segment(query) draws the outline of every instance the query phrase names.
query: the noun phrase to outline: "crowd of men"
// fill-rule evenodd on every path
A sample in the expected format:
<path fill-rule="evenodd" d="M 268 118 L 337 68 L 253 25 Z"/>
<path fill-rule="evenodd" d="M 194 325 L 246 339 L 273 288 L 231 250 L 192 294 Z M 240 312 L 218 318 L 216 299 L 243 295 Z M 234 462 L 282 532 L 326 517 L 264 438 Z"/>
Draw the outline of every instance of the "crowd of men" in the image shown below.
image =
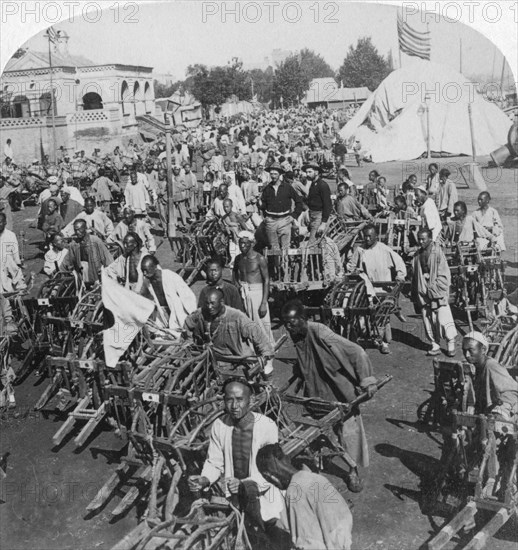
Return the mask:
<path fill-rule="evenodd" d="M 216 220 L 228 243 L 228 258 L 212 257 L 205 265 L 206 284 L 197 297 L 178 274 L 159 265 L 157 237 L 167 218 L 167 182 L 165 135 L 145 146 L 131 142 L 104 156 L 96 148 L 91 156 L 61 148 L 57 164 L 36 161 L 22 171 L 14 164 L 15 144 L 5 144 L 0 187 L 0 248 L 2 252 L 0 275 L 2 329 L 7 335 L 17 332 L 7 297 L 24 290 L 27 284 L 17 236 L 13 231 L 12 211 L 24 207 L 10 198 L 39 190 L 37 227 L 41 232 L 41 270 L 49 277 L 60 271 L 73 273 L 86 289 L 100 283 L 103 274 L 155 303 L 152 325 L 177 338 L 188 338 L 201 345 L 210 343 L 217 357 L 261 357 L 267 378 L 272 379 L 275 348 L 269 309 L 271 268 L 262 253 L 264 247 L 286 250 L 293 245 L 307 247 L 329 245 L 337 267 L 332 279 L 340 280 L 344 273 L 360 274 L 368 284 L 382 281 L 411 282 L 412 302 L 421 314 L 430 346 L 426 355 L 439 355 L 441 338 L 446 340 L 446 356 L 455 357 L 457 332 L 449 303 L 451 276 L 443 245 L 466 241 L 505 250 L 504 227 L 487 191 L 478 197 L 479 208 L 470 215 L 446 169 L 431 163 L 427 180 L 421 183 L 412 175 L 391 194 L 385 178 L 373 169 L 364 185 L 353 182 L 343 160 L 349 149 L 361 163 L 360 144 L 341 142 L 338 121 L 331 112 L 296 109 L 237 117 L 177 131 L 172 137 L 173 184 L 178 225 L 189 229 L 196 220 Z M 331 500 L 311 498 L 311 487 L 328 485 L 326 477 L 295 469 L 280 449 L 278 429 L 272 420 L 251 410 L 252 388 L 243 380 L 230 380 L 223 389 L 226 415 L 214 421 L 206 461 L 201 474 L 188 479 L 192 492 L 203 491 L 218 482 L 227 496 L 243 508 L 251 534 L 269 537 L 273 547 L 284 544 L 303 549 L 351 547 L 352 517 L 346 502 L 336 491 Z M 361 392 L 373 396 L 377 388 L 371 359 L 362 347 L 332 332 L 326 325 L 310 321 L 302 301 L 295 300 L 282 304 L 281 321 L 294 344 L 297 357 L 296 373 L 305 383 L 306 395 L 330 401 L 352 402 Z M 502 366 L 487 357 L 488 343 L 482 335 L 472 331 L 462 341 L 464 357 L 476 366 L 477 413 L 494 412 L 509 419 L 518 398 L 518 386 Z M 368 447 L 360 412 L 357 408 L 339 430 L 340 442 L 348 458 L 341 464 L 348 489 L 357 493 L 364 487 L 357 468 L 369 466 Z M 413 258 L 404 258 L 381 240 L 375 219 L 381 215 L 422 222 L 414 234 L 417 251 Z M 361 244 L 343 261 L 327 235 L 332 216 L 348 221 L 365 221 Z M 382 354 L 390 353 L 391 329 L 388 323 L 377 347 Z M 231 267 L 232 281 L 223 280 L 224 267 Z M 332 194 L 329 182 L 336 180 L 336 196 Z"/>

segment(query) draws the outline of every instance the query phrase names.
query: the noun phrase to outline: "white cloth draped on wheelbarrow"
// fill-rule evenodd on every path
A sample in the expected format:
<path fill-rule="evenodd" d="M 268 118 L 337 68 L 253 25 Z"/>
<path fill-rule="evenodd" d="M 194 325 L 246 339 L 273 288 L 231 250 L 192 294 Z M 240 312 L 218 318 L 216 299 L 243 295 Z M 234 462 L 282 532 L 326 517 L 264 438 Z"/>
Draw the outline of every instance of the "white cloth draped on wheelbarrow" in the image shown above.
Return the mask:
<path fill-rule="evenodd" d="M 102 287 L 102 300 L 104 308 L 110 311 L 114 319 L 112 326 L 103 331 L 103 343 L 106 367 L 115 368 L 118 361 L 152 313 L 155 307 L 154 302 L 123 287 L 106 275 L 104 268 L 101 275 Z"/>

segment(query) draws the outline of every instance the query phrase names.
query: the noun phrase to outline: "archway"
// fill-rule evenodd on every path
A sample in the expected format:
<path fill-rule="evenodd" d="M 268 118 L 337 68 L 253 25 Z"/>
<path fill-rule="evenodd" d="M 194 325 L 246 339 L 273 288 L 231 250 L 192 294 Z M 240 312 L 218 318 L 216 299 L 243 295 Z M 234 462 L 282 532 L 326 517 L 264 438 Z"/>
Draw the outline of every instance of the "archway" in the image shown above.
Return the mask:
<path fill-rule="evenodd" d="M 103 105 L 101 96 L 95 92 L 89 92 L 82 96 L 83 110 L 88 110 L 103 109 Z"/>
<path fill-rule="evenodd" d="M 130 113 L 127 110 L 126 105 L 131 99 L 130 94 L 129 87 L 126 81 L 122 81 L 121 92 L 121 98 L 123 116 Z"/>
<path fill-rule="evenodd" d="M 138 81 L 135 81 L 133 89 L 134 111 L 135 116 L 142 114 L 143 114 L 144 109 L 142 107 L 142 100 L 141 89 L 140 85 Z"/>
<path fill-rule="evenodd" d="M 27 118 L 31 116 L 30 105 L 29 99 L 25 96 L 21 95 L 17 95 L 12 101 L 12 118 Z"/>
<path fill-rule="evenodd" d="M 152 90 L 149 82 L 146 82 L 144 89 L 144 93 L 145 107 L 146 114 L 148 114 L 153 112 L 153 105 Z"/>

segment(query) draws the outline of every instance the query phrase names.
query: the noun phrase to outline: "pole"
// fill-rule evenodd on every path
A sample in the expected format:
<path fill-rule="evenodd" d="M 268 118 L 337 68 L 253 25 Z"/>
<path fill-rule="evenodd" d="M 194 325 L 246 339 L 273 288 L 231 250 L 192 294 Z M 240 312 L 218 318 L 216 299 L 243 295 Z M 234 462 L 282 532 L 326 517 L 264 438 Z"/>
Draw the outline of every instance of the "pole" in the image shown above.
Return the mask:
<path fill-rule="evenodd" d="M 171 122 L 169 113 L 164 113 L 166 128 L 166 152 L 167 174 L 167 185 L 168 207 L 168 227 L 167 234 L 168 238 L 176 237 L 176 221 L 175 210 L 173 201 L 174 191 L 175 192 L 172 174 L 171 149 Z"/>
<path fill-rule="evenodd" d="M 504 55 L 503 57 L 502 64 L 501 78 L 500 85 L 501 89 L 501 93 L 502 99 L 504 96 L 504 84 L 505 68 L 506 60 Z"/>
<path fill-rule="evenodd" d="M 495 45 L 494 47 L 494 51 L 492 67 L 492 71 L 491 82 L 494 82 L 494 77 L 496 60 L 496 56 L 497 50 Z"/>
<path fill-rule="evenodd" d="M 50 73 L 50 85 L 51 107 L 52 133 L 53 137 L 52 159 L 55 164 L 57 160 L 56 157 L 56 144 L 57 140 L 56 138 L 55 115 L 54 95 L 53 80 L 53 72 L 51 50 L 51 40 L 50 35 L 47 34 L 48 42 L 49 67 Z"/>
<path fill-rule="evenodd" d="M 474 133 L 474 129 L 472 115 L 472 107 L 471 103 L 468 103 L 468 113 L 470 129 L 471 140 L 472 150 L 472 159 L 475 164 L 476 161 L 476 150 Z"/>
<path fill-rule="evenodd" d="M 426 125 L 427 131 L 426 129 L 427 135 L 426 134 L 427 145 L 427 159 L 431 159 L 431 153 L 430 132 L 430 124 L 429 103 L 429 99 L 430 99 L 428 95 L 426 95 L 425 98 L 425 102 L 426 108 L 425 106 L 426 114 Z"/>

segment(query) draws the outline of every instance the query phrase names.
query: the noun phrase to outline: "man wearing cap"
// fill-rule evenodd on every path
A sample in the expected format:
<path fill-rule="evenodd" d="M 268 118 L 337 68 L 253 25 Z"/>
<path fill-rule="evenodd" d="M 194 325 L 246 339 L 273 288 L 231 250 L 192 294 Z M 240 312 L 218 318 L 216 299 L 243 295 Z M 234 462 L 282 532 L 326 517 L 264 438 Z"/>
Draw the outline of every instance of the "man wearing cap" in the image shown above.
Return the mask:
<path fill-rule="evenodd" d="M 310 232 L 308 244 L 312 243 L 325 232 L 328 220 L 332 210 L 332 205 L 331 194 L 329 186 L 320 176 L 320 167 L 315 163 L 309 163 L 303 166 L 303 171 L 305 171 L 309 182 L 309 187 L 307 199 L 307 205 L 309 210 L 310 224 L 309 228 Z"/>
<path fill-rule="evenodd" d="M 278 163 L 272 163 L 267 170 L 270 175 L 271 181 L 263 190 L 261 199 L 265 218 L 265 226 L 269 248 L 288 249 L 291 238 L 291 227 L 302 212 L 303 206 L 301 198 L 289 184 L 281 180 L 281 176 L 284 172 Z M 292 200 L 296 206 L 292 212 Z"/>
<path fill-rule="evenodd" d="M 241 253 L 236 258 L 233 270 L 233 278 L 241 292 L 246 313 L 251 319 L 260 323 L 273 347 L 275 343 L 272 332 L 268 303 L 269 293 L 269 279 L 268 266 L 265 257 L 254 250 L 255 238 L 253 233 L 249 231 L 241 231 L 238 235 L 238 244 Z M 273 370 L 273 364 L 271 360 L 265 367 L 265 374 L 271 374 Z"/>
<path fill-rule="evenodd" d="M 467 361 L 475 367 L 474 391 L 475 395 L 475 414 L 496 414 L 502 416 L 505 420 L 510 420 L 518 414 L 518 384 L 509 373 L 507 369 L 501 365 L 493 358 L 487 356 L 489 344 L 486 338 L 480 332 L 471 331 L 464 336 L 462 344 L 463 353 Z"/>
<path fill-rule="evenodd" d="M 415 201 L 419 208 L 419 215 L 422 219 L 426 228 L 430 229 L 432 233 L 432 238 L 433 242 L 436 242 L 442 230 L 442 224 L 437 206 L 432 198 L 428 196 L 428 192 L 424 186 L 418 186 L 415 190 L 416 196 Z"/>
<path fill-rule="evenodd" d="M 439 243 L 433 242 L 433 235 L 431 230 L 427 228 L 421 228 L 418 233 L 418 241 L 420 248 L 413 260 L 412 299 L 417 310 L 421 312 L 427 336 L 432 343 L 432 347 L 426 355 L 437 355 L 441 352 L 439 342 L 442 335 L 447 339 L 447 355 L 453 357 L 455 353 L 455 341 L 457 332 L 449 304 L 449 292 L 451 281 L 451 273 L 445 256 Z"/>

